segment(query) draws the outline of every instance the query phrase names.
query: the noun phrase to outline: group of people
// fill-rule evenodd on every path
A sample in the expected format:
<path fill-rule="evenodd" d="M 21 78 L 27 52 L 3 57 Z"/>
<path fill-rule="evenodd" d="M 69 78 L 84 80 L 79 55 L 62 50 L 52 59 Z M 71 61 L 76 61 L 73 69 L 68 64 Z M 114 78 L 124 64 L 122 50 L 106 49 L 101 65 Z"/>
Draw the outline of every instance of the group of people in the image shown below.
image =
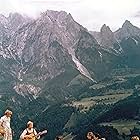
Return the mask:
<path fill-rule="evenodd" d="M 1 117 L 0 120 L 0 139 L 5 140 L 12 140 L 12 130 L 10 124 L 11 117 L 12 115 L 12 111 L 8 110 L 6 110 L 4 114 L 5 115 Z M 20 136 L 20 140 L 33 140 L 40 139 L 40 135 L 38 135 L 39 133 L 38 134 L 34 128 L 33 122 L 32 121 L 28 121 L 30 122 L 27 122 L 27 127 L 22 133 Z M 105 140 L 105 138 L 102 138 L 99 134 L 95 134 L 92 132 L 88 132 L 87 135 L 87 139 L 90 140 Z M 130 139 L 133 140 L 140 140 L 140 138 L 138 136 L 134 136 Z M 62 138 L 58 137 L 56 137 L 56 140 L 62 140 Z"/>
<path fill-rule="evenodd" d="M 105 138 L 102 138 L 99 134 L 95 134 L 92 132 L 88 132 L 87 135 L 87 139 L 90 140 L 105 140 Z M 133 140 L 140 140 L 140 138 L 138 136 L 134 136 L 130 139 Z"/>
<path fill-rule="evenodd" d="M 5 140 L 12 140 L 12 130 L 10 124 L 11 117 L 12 115 L 12 111 L 8 110 L 6 110 L 4 114 L 5 115 L 1 117 L 0 120 L 0 139 Z M 31 122 L 30 120 L 27 124 L 27 128 L 24 130 L 20 136 L 20 140 L 32 140 L 39 139 L 40 137 L 37 133 L 35 129 L 34 128 L 32 120 Z"/>

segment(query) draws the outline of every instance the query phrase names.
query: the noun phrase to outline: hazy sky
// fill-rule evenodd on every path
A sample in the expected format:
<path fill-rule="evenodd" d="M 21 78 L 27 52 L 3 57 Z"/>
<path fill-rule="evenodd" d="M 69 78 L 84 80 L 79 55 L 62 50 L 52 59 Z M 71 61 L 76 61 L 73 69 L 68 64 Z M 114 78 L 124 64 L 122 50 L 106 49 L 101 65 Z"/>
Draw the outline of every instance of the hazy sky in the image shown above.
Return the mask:
<path fill-rule="evenodd" d="M 110 26 L 112 30 L 115 30 L 120 27 L 126 19 L 131 21 L 135 26 L 136 24 L 139 28 L 140 26 L 140 0 L 0 0 L 0 13 L 8 15 L 7 14 L 10 12 L 19 12 L 23 14 L 26 14 L 30 16 L 36 17 L 39 13 L 44 11 L 48 9 L 55 10 L 62 10 L 72 14 L 75 20 L 81 24 L 85 27 L 90 30 L 99 30 L 100 28 L 104 23 Z"/>

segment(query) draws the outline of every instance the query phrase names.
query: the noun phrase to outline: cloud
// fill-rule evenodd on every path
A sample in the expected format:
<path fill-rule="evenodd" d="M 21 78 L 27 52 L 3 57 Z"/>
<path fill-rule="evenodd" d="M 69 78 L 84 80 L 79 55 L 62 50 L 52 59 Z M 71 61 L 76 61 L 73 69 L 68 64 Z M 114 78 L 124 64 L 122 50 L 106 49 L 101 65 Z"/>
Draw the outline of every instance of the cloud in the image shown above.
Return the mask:
<path fill-rule="evenodd" d="M 62 10 L 72 14 L 75 20 L 90 30 L 99 30 L 101 26 L 105 23 L 111 27 L 111 29 L 115 30 L 123 24 L 123 22 L 127 19 L 139 26 L 139 17 L 140 1 L 138 0 L 0 0 L 1 5 L 0 6 L 0 13 L 6 14 L 10 12 L 19 12 L 23 14 L 28 14 L 26 15 L 35 17 L 39 15 L 39 13 L 45 11 L 49 9 L 54 10 L 58 10 L 58 11 Z"/>
<path fill-rule="evenodd" d="M 133 16 L 135 18 L 139 18 L 140 16 L 140 11 L 136 12 Z"/>
<path fill-rule="evenodd" d="M 30 3 L 34 4 L 32 3 L 41 4 L 45 3 L 50 4 L 59 4 L 57 3 L 61 4 L 65 4 L 66 2 L 66 4 L 73 3 L 78 3 L 82 1 L 80 0 L 70 0 L 72 1 L 68 0 L 31 0 Z"/>

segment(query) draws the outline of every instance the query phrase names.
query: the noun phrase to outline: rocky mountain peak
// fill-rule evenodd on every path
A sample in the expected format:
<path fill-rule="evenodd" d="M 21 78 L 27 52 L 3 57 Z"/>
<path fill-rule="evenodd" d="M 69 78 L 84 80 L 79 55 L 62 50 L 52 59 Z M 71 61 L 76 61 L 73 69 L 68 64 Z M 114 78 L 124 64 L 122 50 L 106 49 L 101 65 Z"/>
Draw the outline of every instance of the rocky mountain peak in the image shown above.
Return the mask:
<path fill-rule="evenodd" d="M 105 24 L 101 27 L 100 33 L 101 32 L 102 33 L 107 32 L 105 33 L 112 32 L 110 28 L 110 27 Z"/>
<path fill-rule="evenodd" d="M 129 28 L 133 27 L 132 23 L 128 20 L 127 20 L 123 23 L 122 28 Z"/>
<path fill-rule="evenodd" d="M 115 36 L 119 42 L 120 41 L 122 40 L 122 39 L 134 36 L 140 36 L 140 29 L 132 24 L 130 21 L 126 20 L 122 26 L 122 28 L 121 28 L 115 32 Z"/>
<path fill-rule="evenodd" d="M 55 21 L 59 22 L 57 21 L 64 21 L 67 17 L 68 15 L 69 14 L 64 11 L 59 11 L 47 10 L 47 11 L 41 14 L 41 18 L 48 18 L 53 22 L 57 22 Z"/>
<path fill-rule="evenodd" d="M 111 30 L 110 27 L 105 24 L 101 27 L 100 34 L 101 39 L 100 43 L 102 46 L 109 47 L 110 48 L 111 46 L 112 48 L 115 41 L 116 43 L 115 39 L 114 34 Z"/>
<path fill-rule="evenodd" d="M 51 32 L 51 40 L 56 40 L 60 42 L 61 42 L 62 45 L 67 48 L 71 47 L 74 43 L 75 42 L 76 42 L 79 37 L 79 32 L 82 30 L 80 29 L 85 30 L 81 25 L 76 22 L 75 21 L 71 15 L 63 11 L 57 11 L 47 10 L 46 12 L 42 13 L 40 17 L 36 21 L 36 23 L 38 27 L 42 25 L 44 25 L 42 29 L 44 32 L 49 31 L 47 32 Z"/>
<path fill-rule="evenodd" d="M 113 48 L 114 43 L 116 43 L 116 40 L 114 34 L 111 30 L 110 27 L 105 24 L 101 27 L 100 32 L 90 32 L 97 41 L 102 47 L 109 48 Z"/>
<path fill-rule="evenodd" d="M 101 36 L 104 38 L 109 39 L 113 37 L 114 35 L 110 28 L 110 27 L 105 24 L 101 27 L 100 33 L 101 31 Z"/>
<path fill-rule="evenodd" d="M 56 11 L 52 10 L 48 10 L 45 12 L 43 13 L 46 14 L 46 15 L 54 17 L 54 16 L 57 17 L 59 16 L 57 15 L 67 15 L 67 12 L 63 11 Z"/>

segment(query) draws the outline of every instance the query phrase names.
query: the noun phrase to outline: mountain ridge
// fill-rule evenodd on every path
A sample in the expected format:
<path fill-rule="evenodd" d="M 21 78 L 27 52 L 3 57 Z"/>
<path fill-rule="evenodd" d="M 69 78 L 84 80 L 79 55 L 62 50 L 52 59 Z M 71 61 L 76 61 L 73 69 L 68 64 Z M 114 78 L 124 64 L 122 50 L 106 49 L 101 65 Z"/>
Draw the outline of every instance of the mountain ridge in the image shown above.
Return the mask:
<path fill-rule="evenodd" d="M 0 70 L 0 104 L 1 108 L 0 113 L 9 107 L 13 111 L 15 115 L 13 118 L 13 128 L 17 131 L 16 140 L 18 137 L 25 124 L 29 119 L 35 121 L 39 129 L 49 128 L 49 134 L 44 138 L 54 139 L 56 135 L 63 134 L 64 136 L 71 134 L 73 139 L 77 140 L 79 135 L 82 140 L 86 132 L 91 126 L 96 126 L 97 128 L 112 131 L 116 140 L 122 140 L 122 136 L 115 131 L 112 127 L 102 127 L 98 124 L 103 123 L 103 119 L 113 121 L 120 118 L 115 116 L 115 112 L 108 116 L 109 113 L 122 106 L 122 108 L 119 113 L 126 109 L 126 103 L 131 106 L 139 99 L 134 98 L 139 96 L 138 91 L 136 92 L 136 88 L 140 85 L 139 77 L 140 73 L 140 65 L 139 61 L 140 57 L 140 40 L 139 31 L 140 29 L 134 26 L 128 21 L 125 22 L 122 27 L 116 32 L 112 32 L 110 28 L 106 25 L 103 25 L 100 32 L 96 32 L 96 36 L 74 20 L 71 14 L 69 14 L 63 11 L 56 11 L 48 10 L 40 15 L 37 19 L 31 19 L 25 18 L 17 14 L 10 15 L 9 25 L 6 29 L 5 19 L 7 17 L 0 16 Z M 134 120 L 139 117 L 139 104 L 137 104 L 134 112 L 133 109 L 134 105 L 130 111 L 131 115 L 130 118 Z M 124 117 L 124 119 L 128 119 L 127 112 Z M 109 138 L 114 136 L 106 136 L 109 140 L 113 140 Z M 20 123 L 20 127 L 16 125 Z"/>

